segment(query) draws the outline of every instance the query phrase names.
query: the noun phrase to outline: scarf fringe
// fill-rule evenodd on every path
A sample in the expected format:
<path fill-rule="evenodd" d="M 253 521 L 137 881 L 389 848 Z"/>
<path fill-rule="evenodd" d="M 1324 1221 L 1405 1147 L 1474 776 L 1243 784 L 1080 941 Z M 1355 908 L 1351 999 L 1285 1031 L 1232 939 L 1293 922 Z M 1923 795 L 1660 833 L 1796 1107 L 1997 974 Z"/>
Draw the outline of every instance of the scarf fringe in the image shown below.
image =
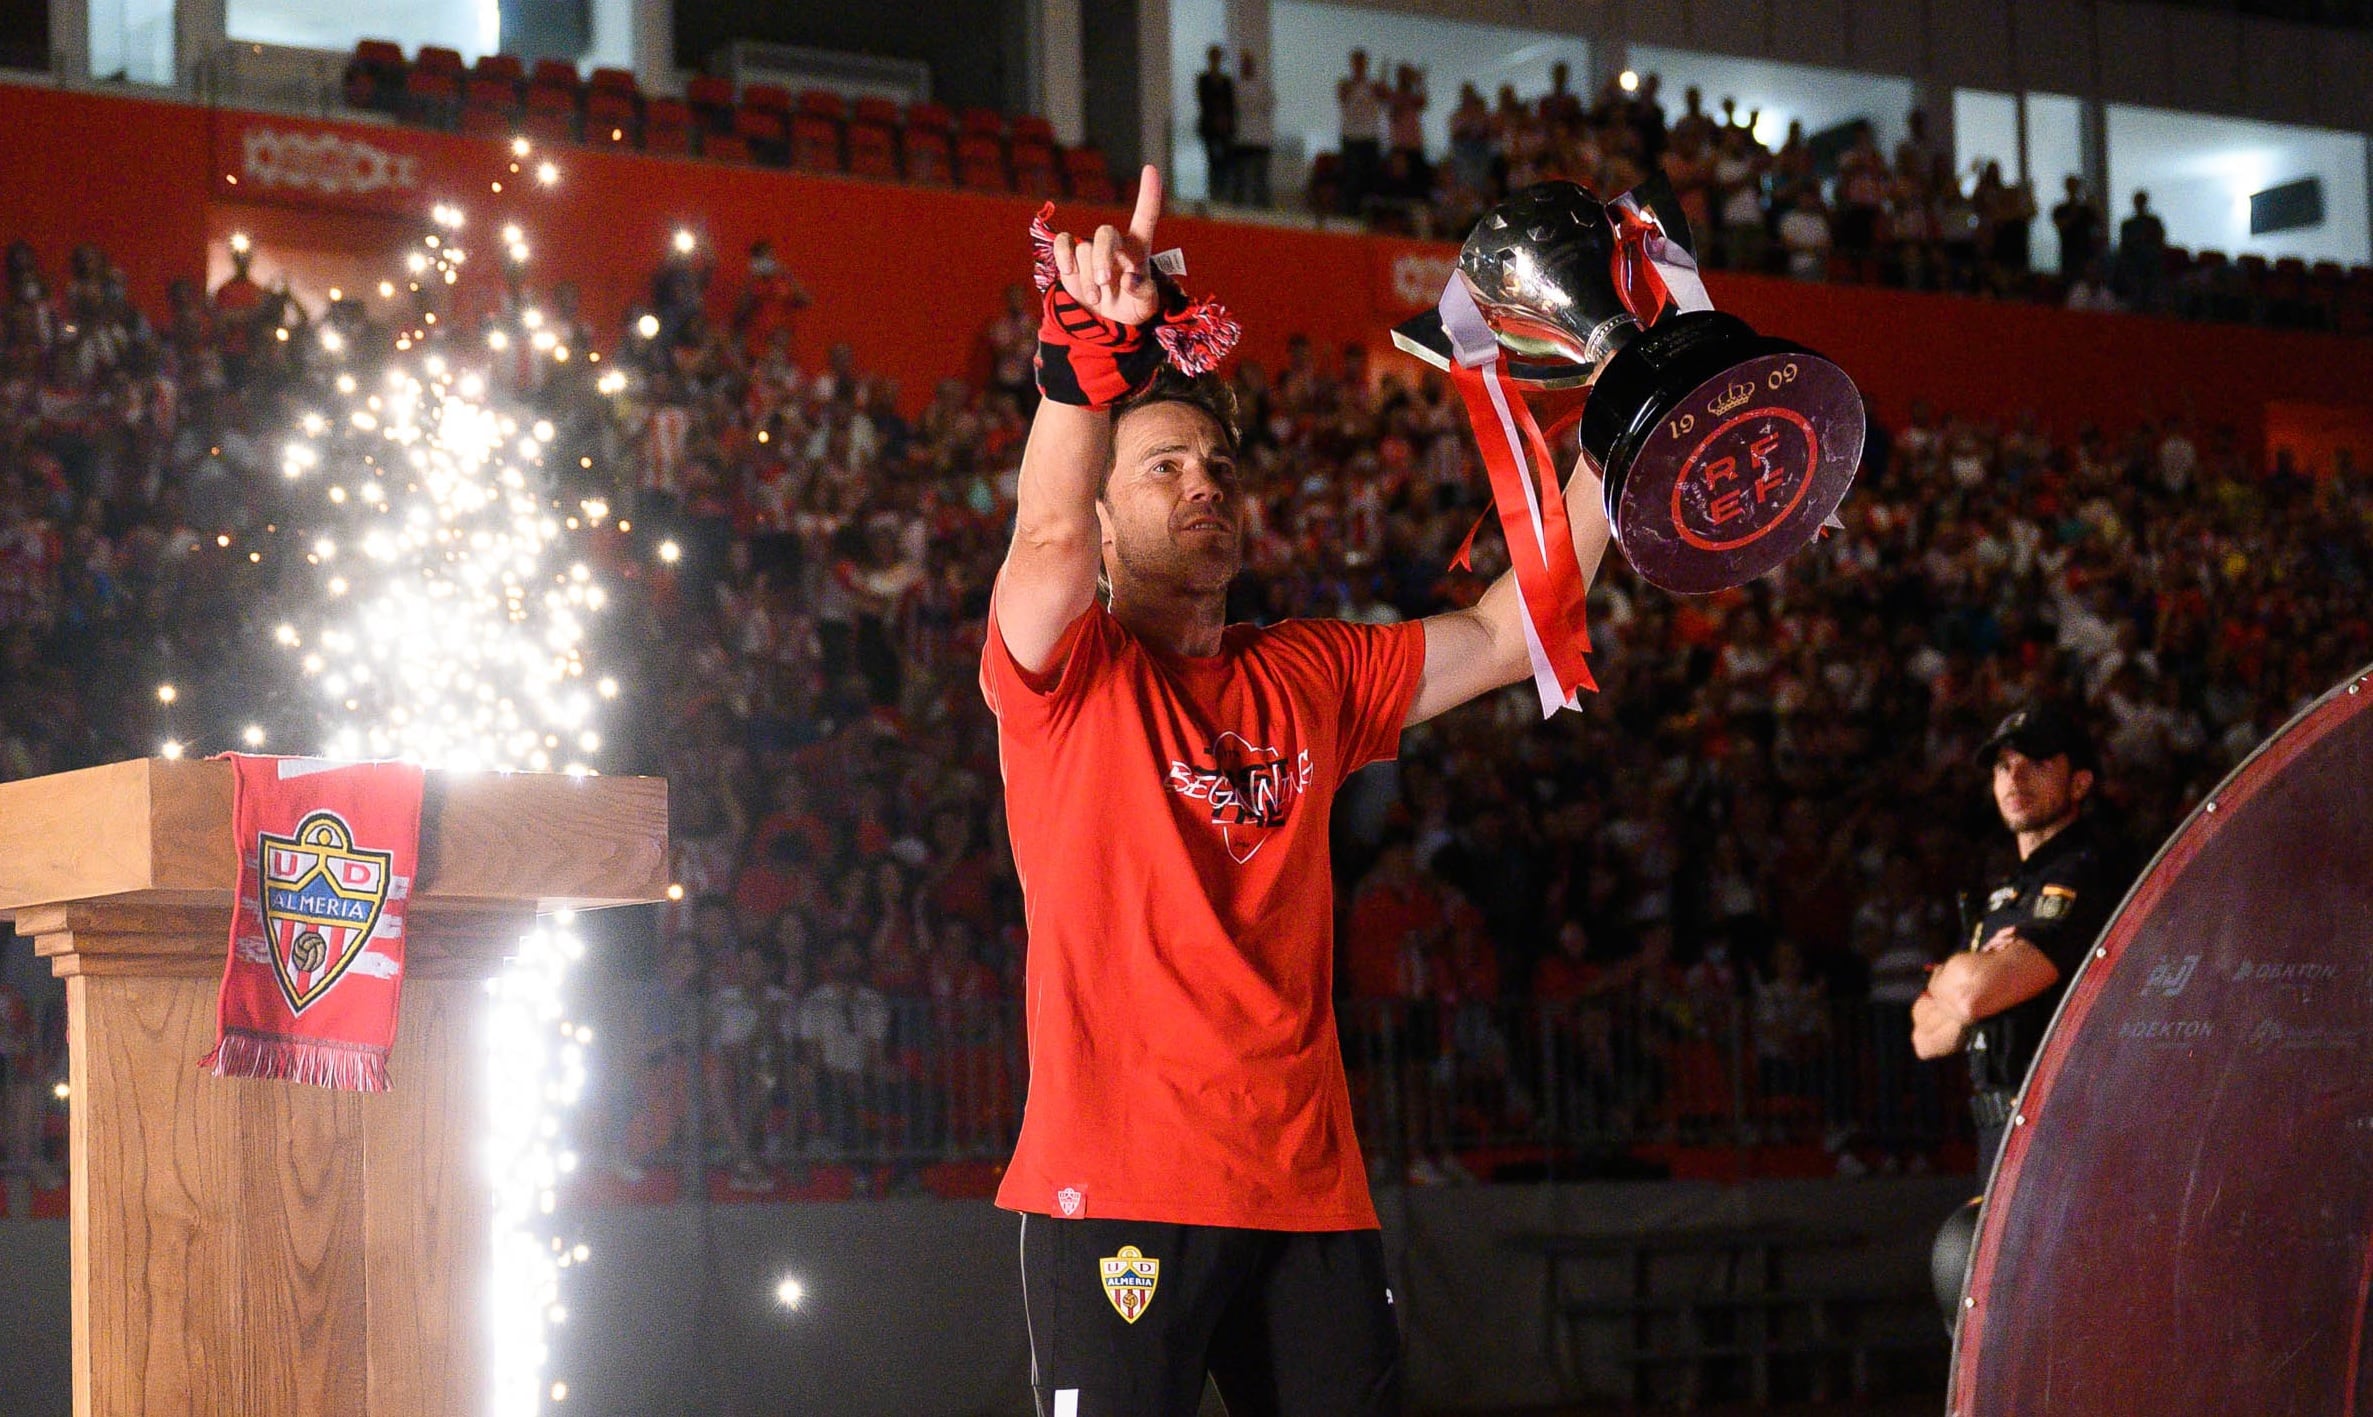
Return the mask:
<path fill-rule="evenodd" d="M 1243 326 L 1215 298 L 1207 297 L 1193 302 L 1175 316 L 1165 315 L 1156 336 L 1173 366 L 1191 376 L 1210 372 L 1239 343 Z"/>
<path fill-rule="evenodd" d="M 217 1077 L 273 1079 L 348 1091 L 383 1092 L 389 1089 L 386 1048 L 225 1028 L 215 1049 L 200 1061 L 199 1067 Z"/>
<path fill-rule="evenodd" d="M 1030 223 L 1029 234 L 1033 252 L 1032 275 L 1037 289 L 1043 293 L 1056 283 L 1058 275 L 1054 252 L 1054 234 L 1051 227 L 1051 219 L 1056 206 L 1050 201 L 1045 203 Z"/>

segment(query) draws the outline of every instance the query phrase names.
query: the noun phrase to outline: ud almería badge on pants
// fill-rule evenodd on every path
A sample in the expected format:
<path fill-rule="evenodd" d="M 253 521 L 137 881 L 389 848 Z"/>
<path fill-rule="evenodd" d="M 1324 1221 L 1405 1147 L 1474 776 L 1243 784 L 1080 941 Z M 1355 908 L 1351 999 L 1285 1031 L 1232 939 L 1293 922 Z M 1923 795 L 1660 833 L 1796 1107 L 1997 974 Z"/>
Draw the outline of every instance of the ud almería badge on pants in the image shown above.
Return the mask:
<path fill-rule="evenodd" d="M 1099 1261 L 1102 1283 L 1110 1303 L 1124 1320 L 1133 1324 L 1143 1315 L 1153 1298 L 1158 1280 L 1160 1260 L 1143 1256 L 1135 1245 L 1123 1245 L 1115 1256 L 1103 1258 Z"/>

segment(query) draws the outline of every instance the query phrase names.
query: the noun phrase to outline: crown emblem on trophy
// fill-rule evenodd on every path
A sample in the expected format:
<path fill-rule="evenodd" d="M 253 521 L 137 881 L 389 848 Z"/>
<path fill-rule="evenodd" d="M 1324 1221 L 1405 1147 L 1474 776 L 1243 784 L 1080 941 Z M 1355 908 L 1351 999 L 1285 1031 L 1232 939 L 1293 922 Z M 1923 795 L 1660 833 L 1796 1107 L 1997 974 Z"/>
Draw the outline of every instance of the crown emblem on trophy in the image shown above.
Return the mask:
<path fill-rule="evenodd" d="M 1708 412 L 1715 416 L 1724 416 L 1744 405 L 1753 396 L 1754 386 L 1752 382 L 1743 381 L 1729 385 L 1715 400 L 1708 405 Z"/>

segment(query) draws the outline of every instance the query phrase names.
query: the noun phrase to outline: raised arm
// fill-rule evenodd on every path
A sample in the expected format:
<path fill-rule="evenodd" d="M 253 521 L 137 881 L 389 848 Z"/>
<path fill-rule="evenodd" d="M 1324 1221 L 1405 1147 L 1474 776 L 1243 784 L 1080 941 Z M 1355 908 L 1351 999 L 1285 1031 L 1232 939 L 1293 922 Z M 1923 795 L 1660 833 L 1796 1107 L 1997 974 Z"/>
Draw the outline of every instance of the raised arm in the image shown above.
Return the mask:
<path fill-rule="evenodd" d="M 1485 693 L 1525 679 L 1532 673 L 1522 618 L 1523 610 L 1511 571 L 1498 577 L 1473 607 L 1425 618 L 1425 662 L 1406 724 L 1420 723 Z M 1579 462 L 1564 491 L 1564 503 L 1586 588 L 1593 581 L 1612 533 L 1603 508 L 1600 478 L 1585 460 Z"/>
<path fill-rule="evenodd" d="M 996 616 L 1008 651 L 1025 670 L 1041 670 L 1067 627 L 1087 609 L 1095 594 L 1101 538 L 1095 505 L 1111 460 L 1112 414 L 1042 398 L 1034 417 L 1020 470 L 1015 531 L 993 594 Z M 1153 238 L 1163 202 L 1158 171 L 1147 165 L 1142 174 L 1135 211 L 1125 233 L 1105 224 L 1085 243 L 1063 232 L 1054 236 L 1055 269 L 1065 291 L 1089 311 L 1121 325 L 1139 326 L 1155 315 L 1159 299 L 1150 262 Z"/>

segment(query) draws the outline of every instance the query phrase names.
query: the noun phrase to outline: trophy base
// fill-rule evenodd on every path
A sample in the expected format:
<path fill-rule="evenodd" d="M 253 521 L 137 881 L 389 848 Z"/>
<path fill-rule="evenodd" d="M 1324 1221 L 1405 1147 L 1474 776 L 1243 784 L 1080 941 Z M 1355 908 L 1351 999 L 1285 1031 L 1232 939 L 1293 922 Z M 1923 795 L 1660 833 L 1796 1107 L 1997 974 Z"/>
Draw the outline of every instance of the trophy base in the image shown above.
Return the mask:
<path fill-rule="evenodd" d="M 1631 340 L 1604 366 L 1581 419 L 1580 443 L 1602 472 L 1607 513 L 1625 557 L 1644 579 L 1668 591 L 1695 595 L 1735 587 L 1759 577 L 1812 542 L 1843 500 L 1860 465 L 1867 421 L 1860 394 L 1841 368 L 1799 345 L 1758 334 L 1742 320 L 1717 310 L 1670 315 Z"/>

